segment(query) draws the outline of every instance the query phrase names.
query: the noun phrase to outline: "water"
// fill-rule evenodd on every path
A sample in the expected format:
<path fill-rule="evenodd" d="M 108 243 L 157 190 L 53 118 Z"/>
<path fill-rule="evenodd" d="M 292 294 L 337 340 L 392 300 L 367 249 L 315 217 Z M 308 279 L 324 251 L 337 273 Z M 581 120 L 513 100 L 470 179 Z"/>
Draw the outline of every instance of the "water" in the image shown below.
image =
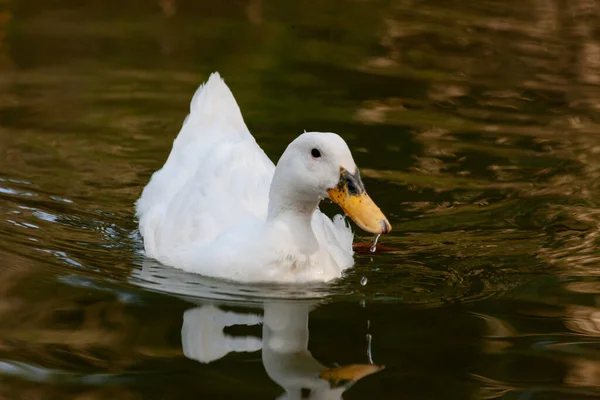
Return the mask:
<path fill-rule="evenodd" d="M 599 5 L 596 1 L 354 2 L 337 0 L 310 4 L 275 1 L 198 2 L 189 0 L 76 2 L 64 0 L 0 0 L 0 394 L 0 398 L 176 399 L 193 397 L 274 399 L 281 395 L 313 397 L 436 399 L 587 399 L 600 396 L 600 194 L 600 143 L 599 128 L 600 70 Z M 394 231 L 383 237 L 372 255 L 370 235 L 357 231 L 356 267 L 330 285 L 239 285 L 186 274 L 143 258 L 132 207 L 152 172 L 163 164 L 195 89 L 213 70 L 219 70 L 236 95 L 249 128 L 270 157 L 276 160 L 291 140 L 305 130 L 335 131 L 348 141 L 370 196 L 388 216 Z M 325 213 L 339 212 L 334 204 L 322 204 Z M 340 373 L 352 379 L 332 383 Z"/>
<path fill-rule="evenodd" d="M 381 235 L 379 234 L 378 234 L 374 236 L 373 242 L 370 248 L 369 249 L 370 252 L 373 253 L 375 252 L 377 247 L 377 243 Z"/>
<path fill-rule="evenodd" d="M 367 357 L 370 364 L 371 364 L 375 363 L 373 361 L 371 347 L 372 338 L 371 334 L 367 333 L 366 335 L 367 343 Z"/>

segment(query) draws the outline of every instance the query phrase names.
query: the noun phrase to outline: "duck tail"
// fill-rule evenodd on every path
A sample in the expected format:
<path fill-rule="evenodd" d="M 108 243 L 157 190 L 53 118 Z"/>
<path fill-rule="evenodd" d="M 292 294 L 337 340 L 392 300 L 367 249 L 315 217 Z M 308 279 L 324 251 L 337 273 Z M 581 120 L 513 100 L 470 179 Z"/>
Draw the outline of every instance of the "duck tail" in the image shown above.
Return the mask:
<path fill-rule="evenodd" d="M 243 123 L 243 118 L 239 107 L 231 91 L 217 71 L 210 75 L 209 79 L 198 88 L 193 97 L 190 106 L 190 118 L 195 119 L 198 117 L 211 119 L 217 117 L 226 118 L 230 121 L 235 121 Z"/>
<path fill-rule="evenodd" d="M 193 179 L 201 168 L 201 163 L 208 158 L 215 144 L 231 139 L 246 138 L 252 138 L 245 124 L 239 107 L 232 93 L 219 74 L 216 72 L 211 74 L 208 80 L 198 88 L 193 97 L 190 106 L 190 113 L 186 118 L 180 131 L 175 140 L 170 154 L 164 166 L 154 174 L 136 204 L 136 213 L 139 219 L 140 232 L 144 238 L 147 255 L 154 256 L 164 240 L 160 235 L 165 216 L 168 212 L 171 202 L 188 182 Z"/>
<path fill-rule="evenodd" d="M 236 135 L 247 135 L 248 131 L 244 121 L 239 107 L 231 91 L 218 72 L 213 72 L 206 82 L 199 86 L 194 95 L 190 104 L 190 113 L 185 119 L 181 130 L 174 143 L 173 150 L 175 154 L 180 153 L 187 153 L 199 137 L 206 137 L 206 132 L 215 133 L 211 126 L 216 123 L 221 127 L 226 126 Z"/>

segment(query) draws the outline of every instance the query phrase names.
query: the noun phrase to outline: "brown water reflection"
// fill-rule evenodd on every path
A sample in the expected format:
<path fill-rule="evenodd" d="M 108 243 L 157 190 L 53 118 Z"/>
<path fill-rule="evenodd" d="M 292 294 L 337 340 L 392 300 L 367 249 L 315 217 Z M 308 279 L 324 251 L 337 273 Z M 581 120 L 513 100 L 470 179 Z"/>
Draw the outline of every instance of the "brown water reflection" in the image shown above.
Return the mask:
<path fill-rule="evenodd" d="M 599 375 L 599 161 L 600 38 L 597 31 L 600 2 L 589 0 L 563 1 L 553 0 L 458 2 L 435 1 L 332 1 L 295 4 L 281 1 L 196 2 L 187 0 L 74 2 L 70 1 L 0 0 L 0 258 L 0 399 L 55 398 L 181 398 L 193 396 L 275 398 L 284 392 L 263 365 L 264 352 L 234 352 L 206 365 L 185 357 L 181 334 L 186 315 L 199 307 L 215 307 L 225 312 L 264 314 L 264 303 L 292 296 L 291 308 L 311 299 L 307 353 L 321 366 L 381 363 L 387 368 L 362 379 L 343 393 L 344 398 L 447 398 L 562 399 L 598 397 Z M 382 243 L 393 250 L 359 257 L 356 268 L 340 281 L 324 287 L 239 286 L 188 275 L 144 262 L 131 206 L 150 175 L 162 163 L 183 120 L 193 91 L 213 70 L 219 70 L 236 95 L 248 125 L 270 157 L 275 160 L 290 140 L 304 130 L 333 130 L 343 135 L 351 146 L 371 194 L 390 213 L 395 232 Z M 263 326 L 225 327 L 225 336 L 264 339 Z"/>

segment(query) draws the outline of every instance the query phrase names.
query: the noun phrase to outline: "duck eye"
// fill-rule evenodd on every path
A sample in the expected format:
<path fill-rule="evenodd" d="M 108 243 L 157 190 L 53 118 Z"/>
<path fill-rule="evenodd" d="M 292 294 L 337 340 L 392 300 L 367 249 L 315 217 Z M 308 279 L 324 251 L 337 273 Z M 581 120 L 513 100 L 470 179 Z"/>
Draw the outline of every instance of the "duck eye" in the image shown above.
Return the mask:
<path fill-rule="evenodd" d="M 317 158 L 321 157 L 321 154 L 319 150 L 315 148 L 314 147 L 311 151 L 311 155 L 315 158 Z"/>

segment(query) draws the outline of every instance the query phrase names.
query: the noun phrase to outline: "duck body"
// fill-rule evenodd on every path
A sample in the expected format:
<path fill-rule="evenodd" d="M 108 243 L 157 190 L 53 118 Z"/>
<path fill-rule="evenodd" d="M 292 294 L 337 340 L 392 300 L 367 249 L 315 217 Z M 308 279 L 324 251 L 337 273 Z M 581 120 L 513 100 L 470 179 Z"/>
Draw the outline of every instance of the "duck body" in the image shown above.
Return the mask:
<path fill-rule="evenodd" d="M 136 204 L 136 210 L 146 255 L 168 265 L 203 275 L 246 282 L 266 281 L 289 282 L 327 281 L 341 276 L 343 270 L 353 266 L 352 231 L 340 214 L 331 219 L 318 209 L 319 202 L 340 180 L 340 168 L 358 171 L 344 141 L 334 133 L 304 133 L 288 146 L 276 167 L 259 146 L 248 130 L 233 95 L 218 73 L 214 73 L 196 92 L 191 103 L 190 112 L 173 144 L 171 152 L 164 166 L 153 175 Z M 325 153 L 316 158 L 312 155 L 317 147 Z"/>

